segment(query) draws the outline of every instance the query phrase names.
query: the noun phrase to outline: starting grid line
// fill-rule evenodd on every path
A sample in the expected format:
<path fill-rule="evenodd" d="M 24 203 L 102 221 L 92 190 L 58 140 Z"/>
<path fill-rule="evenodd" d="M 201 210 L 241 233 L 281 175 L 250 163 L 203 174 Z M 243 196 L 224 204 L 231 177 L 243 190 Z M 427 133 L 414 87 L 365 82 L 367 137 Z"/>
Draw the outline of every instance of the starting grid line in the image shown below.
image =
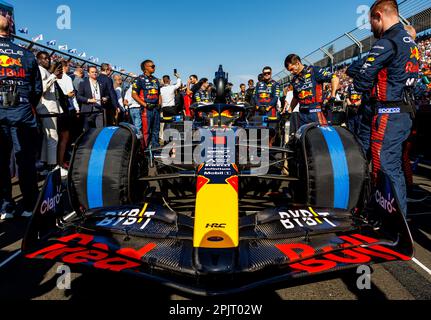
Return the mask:
<path fill-rule="evenodd" d="M 413 257 L 412 260 L 415 264 L 416 264 L 426 272 L 430 275 L 431 275 L 431 270 L 423 264 L 420 261 Z"/>
<path fill-rule="evenodd" d="M 2 262 L 0 264 L 0 268 L 4 267 L 7 264 L 21 254 L 21 250 L 19 250 L 13 254 L 8 258 Z"/>

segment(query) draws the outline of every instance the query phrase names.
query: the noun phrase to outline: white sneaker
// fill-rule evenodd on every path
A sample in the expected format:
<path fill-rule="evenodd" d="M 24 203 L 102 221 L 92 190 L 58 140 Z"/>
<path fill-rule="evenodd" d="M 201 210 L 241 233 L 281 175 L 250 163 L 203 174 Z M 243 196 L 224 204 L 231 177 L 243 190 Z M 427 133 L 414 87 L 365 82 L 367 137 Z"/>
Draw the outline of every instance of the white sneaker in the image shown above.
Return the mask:
<path fill-rule="evenodd" d="M 67 177 L 68 173 L 68 171 L 69 170 L 65 169 L 59 165 L 58 165 L 53 169 L 56 170 L 60 169 L 60 173 L 62 178 L 63 178 Z"/>
<path fill-rule="evenodd" d="M 64 178 L 66 178 L 68 175 L 68 170 L 65 169 L 61 167 L 60 169 L 61 173 L 61 177 Z"/>
<path fill-rule="evenodd" d="M 21 218 L 22 217 L 28 218 L 32 216 L 34 214 L 30 211 L 25 211 L 21 214 Z"/>
<path fill-rule="evenodd" d="M 10 213 L 4 213 L 0 215 L 0 220 L 2 220 L 13 219 L 14 217 L 14 215 Z"/>

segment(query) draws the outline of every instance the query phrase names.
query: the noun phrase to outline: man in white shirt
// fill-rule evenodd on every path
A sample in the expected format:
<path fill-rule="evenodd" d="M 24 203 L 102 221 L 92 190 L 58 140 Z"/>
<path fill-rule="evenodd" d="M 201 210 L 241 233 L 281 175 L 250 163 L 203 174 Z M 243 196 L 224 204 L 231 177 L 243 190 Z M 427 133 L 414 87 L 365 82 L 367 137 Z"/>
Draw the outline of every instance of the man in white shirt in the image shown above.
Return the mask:
<path fill-rule="evenodd" d="M 66 166 L 65 159 L 66 151 L 68 144 L 70 140 L 70 131 L 73 130 L 73 126 L 74 112 L 79 112 L 79 107 L 78 103 L 76 99 L 75 91 L 72 80 L 68 73 L 70 69 L 68 61 L 63 60 L 62 62 L 63 74 L 62 78 L 57 80 L 57 82 L 63 93 L 67 98 L 68 109 L 69 113 L 63 113 L 63 115 L 57 119 L 58 123 L 59 134 L 58 153 L 58 162 L 62 169 L 62 176 L 66 175 L 67 173 L 64 169 Z"/>
<path fill-rule="evenodd" d="M 175 94 L 177 90 L 181 87 L 182 83 L 179 74 L 175 74 L 177 81 L 175 85 L 172 85 L 170 78 L 168 75 L 163 76 L 163 87 L 161 88 L 162 108 L 161 112 L 162 120 L 164 116 L 173 116 L 178 114 L 178 111 L 176 107 L 175 100 Z M 160 129 L 160 135 L 159 137 L 161 141 L 163 138 L 164 124 L 165 123 L 161 122 Z"/>
<path fill-rule="evenodd" d="M 175 92 L 180 88 L 182 84 L 182 80 L 181 80 L 179 75 L 175 74 L 177 81 L 175 85 L 172 85 L 171 82 L 170 77 L 167 75 L 163 76 L 163 87 L 161 88 L 162 104 L 162 112 L 164 108 L 175 107 Z M 175 110 L 175 114 L 177 113 Z"/>
<path fill-rule="evenodd" d="M 44 135 L 42 144 L 41 157 L 41 161 L 47 164 L 49 171 L 55 168 L 57 164 L 57 148 L 58 144 L 57 119 L 56 117 L 46 117 L 50 115 L 58 115 L 64 112 L 63 111 L 58 100 L 54 83 L 58 81 L 58 77 L 63 73 L 62 65 L 60 64 L 56 67 L 52 74 L 48 71 L 51 67 L 50 57 L 48 53 L 42 51 L 37 54 L 37 60 L 39 65 L 39 69 L 42 77 L 43 87 L 43 95 L 36 109 L 38 115 L 42 115 L 41 120 Z"/>

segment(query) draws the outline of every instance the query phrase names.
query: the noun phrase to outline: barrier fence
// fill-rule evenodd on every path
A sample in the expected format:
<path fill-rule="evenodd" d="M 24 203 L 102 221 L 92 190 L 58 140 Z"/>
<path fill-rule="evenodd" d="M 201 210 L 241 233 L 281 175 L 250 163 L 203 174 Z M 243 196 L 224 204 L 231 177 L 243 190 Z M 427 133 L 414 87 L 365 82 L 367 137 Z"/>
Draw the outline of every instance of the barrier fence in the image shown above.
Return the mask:
<path fill-rule="evenodd" d="M 29 50 L 34 51 L 32 52 L 39 51 L 45 51 L 50 53 L 50 57 L 58 56 L 72 63 L 71 65 L 72 69 L 79 67 L 85 68 L 89 66 L 96 66 L 100 71 L 101 65 L 89 60 L 84 59 L 84 58 L 73 55 L 39 43 L 26 39 L 13 33 L 12 38 L 14 38 L 16 43 L 21 45 Z M 131 82 L 134 78 L 128 74 L 115 70 L 113 70 L 112 76 L 116 74 L 120 75 L 123 79 L 123 81 L 127 82 Z"/>

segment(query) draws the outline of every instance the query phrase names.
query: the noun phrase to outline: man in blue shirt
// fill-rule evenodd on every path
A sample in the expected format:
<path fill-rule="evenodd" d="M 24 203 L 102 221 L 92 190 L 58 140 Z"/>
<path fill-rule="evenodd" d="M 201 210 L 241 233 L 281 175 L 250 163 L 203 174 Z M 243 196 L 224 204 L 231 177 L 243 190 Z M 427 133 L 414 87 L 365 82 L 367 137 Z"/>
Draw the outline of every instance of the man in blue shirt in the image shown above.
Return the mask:
<path fill-rule="evenodd" d="M 153 76 L 156 68 L 152 60 L 146 60 L 141 64 L 141 68 L 144 73 L 135 80 L 132 86 L 132 98 L 141 105 L 142 113 L 143 146 L 144 149 L 148 148 L 150 145 L 154 148 L 159 148 L 160 114 L 161 98 L 160 89 L 161 87 L 158 79 Z"/>

